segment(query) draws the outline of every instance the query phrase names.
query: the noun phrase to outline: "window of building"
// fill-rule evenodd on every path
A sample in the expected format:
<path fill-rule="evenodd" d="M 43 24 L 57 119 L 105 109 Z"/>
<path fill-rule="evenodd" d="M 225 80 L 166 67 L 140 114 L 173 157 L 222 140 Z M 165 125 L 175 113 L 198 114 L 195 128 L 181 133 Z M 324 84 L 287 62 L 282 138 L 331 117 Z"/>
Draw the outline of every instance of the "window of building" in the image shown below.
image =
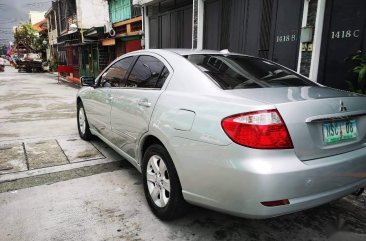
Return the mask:
<path fill-rule="evenodd" d="M 131 18 L 131 4 L 130 0 L 111 0 L 109 6 L 111 21 L 113 23 L 119 22 Z"/>
<path fill-rule="evenodd" d="M 140 56 L 133 68 L 126 82 L 125 87 L 140 88 L 161 88 L 169 75 L 169 71 L 168 70 L 161 61 L 154 57 L 150 56 Z"/>
<path fill-rule="evenodd" d="M 51 30 L 55 30 L 56 28 L 55 18 L 55 14 L 53 11 L 51 15 L 50 13 L 50 18 L 51 22 L 50 20 Z"/>

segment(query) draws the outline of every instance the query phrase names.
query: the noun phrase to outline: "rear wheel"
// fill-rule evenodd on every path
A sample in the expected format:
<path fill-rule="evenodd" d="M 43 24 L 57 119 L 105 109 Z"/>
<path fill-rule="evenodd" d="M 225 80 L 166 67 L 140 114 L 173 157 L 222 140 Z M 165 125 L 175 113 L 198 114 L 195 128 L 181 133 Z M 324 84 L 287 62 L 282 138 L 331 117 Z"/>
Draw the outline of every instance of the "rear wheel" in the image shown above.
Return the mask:
<path fill-rule="evenodd" d="M 142 163 L 143 183 L 145 195 L 150 208 L 157 217 L 163 220 L 171 220 L 179 217 L 183 215 L 186 209 L 186 204 L 183 197 L 180 182 L 176 170 L 169 154 L 163 146 L 157 144 L 153 144 L 147 149 L 144 155 Z"/>
<path fill-rule="evenodd" d="M 91 134 L 87 118 L 85 112 L 82 102 L 79 102 L 77 105 L 77 116 L 78 130 L 80 137 L 84 140 L 89 140 L 92 138 L 92 134 Z"/>

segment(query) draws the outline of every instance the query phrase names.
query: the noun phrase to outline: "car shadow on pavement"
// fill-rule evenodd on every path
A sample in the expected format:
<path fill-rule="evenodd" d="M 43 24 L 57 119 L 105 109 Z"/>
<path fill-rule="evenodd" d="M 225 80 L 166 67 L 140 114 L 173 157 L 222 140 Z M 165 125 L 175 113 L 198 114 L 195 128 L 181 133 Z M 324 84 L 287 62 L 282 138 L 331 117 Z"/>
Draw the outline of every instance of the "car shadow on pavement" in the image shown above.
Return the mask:
<path fill-rule="evenodd" d="M 212 240 L 313 240 L 366 240 L 366 214 L 365 210 L 366 204 L 366 194 L 358 197 L 351 196 L 309 210 L 263 220 L 248 219 L 236 217 L 197 207 L 191 207 L 187 215 L 183 218 L 174 222 L 167 223 L 172 231 L 170 239 L 180 238 L 175 229 L 185 227 L 190 229 L 192 236 L 199 236 L 207 232 L 212 232 Z"/>

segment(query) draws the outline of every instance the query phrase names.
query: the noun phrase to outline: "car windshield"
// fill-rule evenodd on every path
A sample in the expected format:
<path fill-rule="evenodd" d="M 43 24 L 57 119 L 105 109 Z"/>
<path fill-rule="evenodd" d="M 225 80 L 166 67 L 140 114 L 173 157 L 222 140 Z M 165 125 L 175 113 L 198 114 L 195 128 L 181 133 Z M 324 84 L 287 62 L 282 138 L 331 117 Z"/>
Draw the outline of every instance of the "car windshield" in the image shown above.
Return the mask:
<path fill-rule="evenodd" d="M 213 79 L 217 85 L 226 90 L 233 89 L 261 88 L 284 87 L 307 86 L 317 86 L 315 83 L 281 66 L 266 60 L 253 57 L 236 55 L 223 55 L 201 54 L 194 54 L 185 56 L 190 62 L 194 64 Z"/>

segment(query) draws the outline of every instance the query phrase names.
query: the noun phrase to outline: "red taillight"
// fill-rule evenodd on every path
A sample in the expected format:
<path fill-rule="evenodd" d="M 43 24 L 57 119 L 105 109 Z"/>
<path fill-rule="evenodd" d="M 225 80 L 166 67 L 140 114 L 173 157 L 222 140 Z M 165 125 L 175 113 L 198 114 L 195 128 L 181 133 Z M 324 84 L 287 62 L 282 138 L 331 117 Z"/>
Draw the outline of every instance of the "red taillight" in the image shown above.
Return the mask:
<path fill-rule="evenodd" d="M 294 148 L 285 124 L 277 110 L 265 110 L 261 111 L 240 114 L 228 117 L 221 121 L 222 127 L 227 135 L 236 143 L 248 147 L 260 149 L 289 149 Z"/>

